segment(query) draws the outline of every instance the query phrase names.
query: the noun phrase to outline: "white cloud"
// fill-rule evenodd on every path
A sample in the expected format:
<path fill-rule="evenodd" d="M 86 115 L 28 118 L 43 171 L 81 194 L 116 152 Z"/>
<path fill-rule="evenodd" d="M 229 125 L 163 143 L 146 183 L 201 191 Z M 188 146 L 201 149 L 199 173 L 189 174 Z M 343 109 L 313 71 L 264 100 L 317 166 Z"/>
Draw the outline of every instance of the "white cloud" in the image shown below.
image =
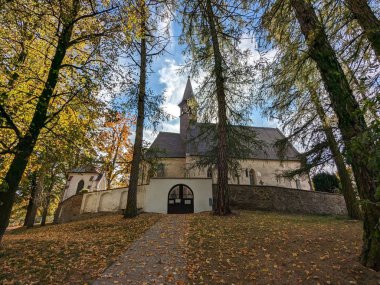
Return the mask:
<path fill-rule="evenodd" d="M 264 53 L 260 54 L 257 42 L 255 38 L 248 35 L 243 35 L 242 39 L 239 44 L 239 48 L 244 51 L 248 50 L 250 52 L 250 56 L 248 60 L 248 63 L 253 64 L 259 60 L 261 56 L 264 56 L 265 58 L 268 62 L 272 62 L 276 54 L 276 49 L 271 49 Z"/>

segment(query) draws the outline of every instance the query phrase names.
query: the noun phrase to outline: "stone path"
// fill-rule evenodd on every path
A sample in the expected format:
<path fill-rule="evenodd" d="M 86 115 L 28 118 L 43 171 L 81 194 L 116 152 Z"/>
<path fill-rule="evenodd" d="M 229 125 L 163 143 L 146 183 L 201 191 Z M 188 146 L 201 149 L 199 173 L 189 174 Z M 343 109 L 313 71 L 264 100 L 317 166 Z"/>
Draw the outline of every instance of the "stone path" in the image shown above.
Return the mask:
<path fill-rule="evenodd" d="M 132 243 L 132 244 L 125 253 L 121 255 L 115 263 L 103 272 L 100 278 L 93 283 L 94 285 L 107 284 L 187 284 L 186 271 L 185 246 L 185 239 L 188 228 L 190 215 L 167 215 L 153 226 L 138 240 Z"/>

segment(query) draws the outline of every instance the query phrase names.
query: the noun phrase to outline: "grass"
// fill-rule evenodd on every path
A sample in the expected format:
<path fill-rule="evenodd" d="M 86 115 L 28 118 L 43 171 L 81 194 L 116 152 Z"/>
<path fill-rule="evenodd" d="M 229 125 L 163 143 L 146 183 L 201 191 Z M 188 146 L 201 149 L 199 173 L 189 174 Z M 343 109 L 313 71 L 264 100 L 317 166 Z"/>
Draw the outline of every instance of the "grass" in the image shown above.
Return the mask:
<path fill-rule="evenodd" d="M 358 262 L 361 244 L 362 228 L 361 222 L 325 216 L 307 216 L 262 212 L 247 212 L 235 216 L 225 217 L 219 217 L 208 214 L 201 214 L 195 215 L 191 223 L 187 248 L 189 277 L 192 284 L 380 284 L 380 274 L 361 266 Z"/>
<path fill-rule="evenodd" d="M 126 220 L 119 214 L 115 214 L 59 225 L 51 225 L 26 230 L 24 228 L 8 231 L 3 240 L 0 250 L 0 284 L 81 284 L 92 281 L 120 255 L 128 246 L 131 242 L 138 238 L 162 216 L 155 214 L 143 214 L 134 219 Z"/>

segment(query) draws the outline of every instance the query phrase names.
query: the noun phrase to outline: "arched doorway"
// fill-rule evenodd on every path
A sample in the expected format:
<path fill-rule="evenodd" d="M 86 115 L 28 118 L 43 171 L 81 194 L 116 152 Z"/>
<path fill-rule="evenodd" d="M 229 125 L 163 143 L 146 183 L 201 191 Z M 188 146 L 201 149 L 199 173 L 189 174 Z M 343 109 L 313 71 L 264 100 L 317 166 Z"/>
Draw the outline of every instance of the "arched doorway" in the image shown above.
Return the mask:
<path fill-rule="evenodd" d="M 183 184 L 178 184 L 171 188 L 168 195 L 168 214 L 176 214 L 193 213 L 194 211 L 194 196 L 192 190 L 187 186 Z"/>

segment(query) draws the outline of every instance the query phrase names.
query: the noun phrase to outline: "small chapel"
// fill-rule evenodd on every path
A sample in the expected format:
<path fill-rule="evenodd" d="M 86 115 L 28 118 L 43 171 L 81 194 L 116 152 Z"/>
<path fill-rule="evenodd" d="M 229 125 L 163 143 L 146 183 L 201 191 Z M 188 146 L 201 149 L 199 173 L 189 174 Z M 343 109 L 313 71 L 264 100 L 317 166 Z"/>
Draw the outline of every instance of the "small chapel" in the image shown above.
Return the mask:
<path fill-rule="evenodd" d="M 207 138 L 196 144 L 194 139 L 201 131 L 203 123 L 198 122 L 196 108 L 197 104 L 192 87 L 190 78 L 188 78 L 182 98 L 178 105 L 180 109 L 180 133 L 159 132 L 150 147 L 156 149 L 159 162 L 157 169 L 153 177 L 148 177 L 148 172 L 145 165 L 141 166 L 138 190 L 138 207 L 144 212 L 171 213 L 193 213 L 212 210 L 213 202 L 213 188 L 217 182 L 217 170 L 212 167 L 205 168 L 193 167 L 194 163 L 205 154 L 212 143 Z M 244 189 L 272 186 L 280 189 L 311 190 L 310 177 L 306 175 L 287 180 L 280 176 L 282 172 L 299 168 L 301 164 L 298 151 L 291 145 L 287 146 L 284 157 L 280 158 L 275 143 L 279 140 L 285 138 L 279 128 L 257 127 L 248 127 L 263 144 L 260 149 L 253 149 L 246 157 L 239 160 L 240 167 L 237 173 L 229 176 L 229 185 L 246 187 Z M 63 202 L 72 197 L 79 197 L 80 213 L 116 211 L 126 209 L 128 188 L 105 189 L 106 185 L 105 176 L 94 168 L 85 167 L 69 172 L 65 191 L 63 197 Z"/>

